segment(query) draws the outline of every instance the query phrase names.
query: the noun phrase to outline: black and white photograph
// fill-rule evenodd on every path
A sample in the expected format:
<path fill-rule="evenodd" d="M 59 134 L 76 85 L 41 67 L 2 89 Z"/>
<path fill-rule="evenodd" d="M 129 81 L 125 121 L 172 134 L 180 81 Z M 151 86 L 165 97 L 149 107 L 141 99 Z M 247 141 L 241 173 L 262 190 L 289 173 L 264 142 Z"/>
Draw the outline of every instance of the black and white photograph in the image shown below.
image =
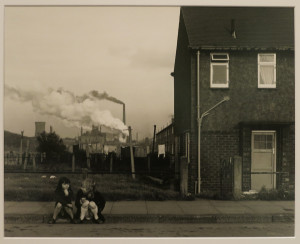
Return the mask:
<path fill-rule="evenodd" d="M 179 3 L 157 4 L 111 4 L 101 1 L 88 5 L 83 2 L 60 4 L 22 4 L 20 0 L 12 5 L 7 0 L 2 7 L 3 43 L 3 98 L 2 162 L 3 200 L 3 238 L 11 240 L 23 238 L 90 238 L 105 242 L 108 238 L 175 238 L 183 241 L 187 238 L 207 239 L 220 238 L 295 238 L 295 220 L 295 171 L 296 91 L 295 87 L 296 73 L 295 56 L 296 24 L 295 20 L 297 8 L 292 0 L 284 4 L 228 5 L 194 2 L 190 4 Z"/>

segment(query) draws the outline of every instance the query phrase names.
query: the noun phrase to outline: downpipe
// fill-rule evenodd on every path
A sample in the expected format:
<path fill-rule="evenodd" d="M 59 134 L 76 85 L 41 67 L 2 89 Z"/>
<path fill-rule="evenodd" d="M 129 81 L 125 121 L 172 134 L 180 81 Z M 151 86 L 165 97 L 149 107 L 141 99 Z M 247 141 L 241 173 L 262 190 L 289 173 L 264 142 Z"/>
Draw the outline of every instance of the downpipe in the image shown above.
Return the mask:
<path fill-rule="evenodd" d="M 198 49 L 197 54 L 197 114 L 198 132 L 198 184 L 197 191 L 198 189 L 198 194 L 200 194 L 201 188 L 201 174 L 200 167 L 201 145 L 201 126 L 202 120 L 200 117 L 200 52 Z"/>

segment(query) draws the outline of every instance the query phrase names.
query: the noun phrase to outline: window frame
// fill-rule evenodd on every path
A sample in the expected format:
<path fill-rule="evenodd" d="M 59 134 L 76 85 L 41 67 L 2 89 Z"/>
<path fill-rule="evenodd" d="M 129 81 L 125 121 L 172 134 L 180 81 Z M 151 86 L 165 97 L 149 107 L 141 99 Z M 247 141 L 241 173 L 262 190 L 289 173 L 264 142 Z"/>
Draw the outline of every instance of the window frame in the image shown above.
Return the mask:
<path fill-rule="evenodd" d="M 277 70 L 276 63 L 276 53 L 258 53 L 257 59 L 258 65 L 258 88 L 276 88 L 277 77 L 276 76 L 276 68 Z M 261 66 L 273 66 L 274 78 L 274 84 L 261 84 L 260 81 L 260 72 Z M 273 55 L 274 59 L 274 61 L 270 62 L 261 62 L 260 59 L 260 55 Z"/>
<path fill-rule="evenodd" d="M 210 88 L 229 88 L 229 54 L 227 53 L 210 53 Z M 226 84 L 214 84 L 213 81 L 213 67 L 216 66 L 225 66 L 226 68 Z M 214 55 L 225 55 L 228 57 L 224 59 L 217 58 L 214 58 Z"/>

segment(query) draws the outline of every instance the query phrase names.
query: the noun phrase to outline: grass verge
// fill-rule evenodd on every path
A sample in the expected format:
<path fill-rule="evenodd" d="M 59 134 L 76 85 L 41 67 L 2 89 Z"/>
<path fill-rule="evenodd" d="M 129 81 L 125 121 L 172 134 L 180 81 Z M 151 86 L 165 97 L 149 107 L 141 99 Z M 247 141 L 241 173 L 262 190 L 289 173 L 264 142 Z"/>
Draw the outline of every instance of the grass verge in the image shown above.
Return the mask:
<path fill-rule="evenodd" d="M 67 176 L 71 181 L 71 186 L 75 196 L 79 189 L 84 176 L 80 174 L 53 174 L 57 178 L 50 178 L 51 174 L 27 173 L 5 173 L 4 178 L 4 201 L 53 201 L 54 191 L 61 176 Z M 179 200 L 180 196 L 178 192 L 160 187 L 138 178 L 134 181 L 130 175 L 114 175 L 116 174 L 106 175 L 90 175 L 97 183 L 97 189 L 103 194 L 107 201 L 130 200 Z"/>

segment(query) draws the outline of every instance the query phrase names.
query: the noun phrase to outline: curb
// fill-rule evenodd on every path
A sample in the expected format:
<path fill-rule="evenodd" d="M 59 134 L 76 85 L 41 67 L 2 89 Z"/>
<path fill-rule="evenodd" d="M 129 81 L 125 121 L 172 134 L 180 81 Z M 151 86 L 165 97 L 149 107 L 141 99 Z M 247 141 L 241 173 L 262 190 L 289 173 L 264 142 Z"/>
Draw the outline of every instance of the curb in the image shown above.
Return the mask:
<path fill-rule="evenodd" d="M 294 222 L 294 214 L 284 214 L 256 215 L 258 214 L 249 215 L 237 214 L 223 215 L 217 214 L 219 215 L 148 215 L 126 214 L 121 214 L 119 215 L 116 214 L 112 215 L 105 215 L 106 223 L 174 223 L 172 224 L 179 223 L 260 223 L 283 222 Z M 4 224 L 10 224 L 14 223 L 17 224 L 34 223 L 38 224 L 42 223 L 47 224 L 51 217 L 50 215 L 39 215 L 35 214 L 21 215 L 10 214 L 4 216 Z M 58 219 L 56 223 L 68 223 L 68 219 Z"/>

